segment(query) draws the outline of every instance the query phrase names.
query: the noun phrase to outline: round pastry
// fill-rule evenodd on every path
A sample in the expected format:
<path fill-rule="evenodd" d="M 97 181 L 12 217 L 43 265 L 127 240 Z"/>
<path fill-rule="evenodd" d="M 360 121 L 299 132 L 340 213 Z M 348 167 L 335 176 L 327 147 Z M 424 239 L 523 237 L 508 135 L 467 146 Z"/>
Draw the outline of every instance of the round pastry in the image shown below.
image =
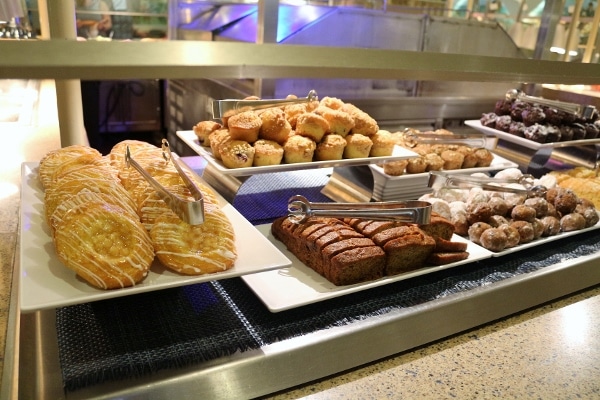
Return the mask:
<path fill-rule="evenodd" d="M 556 108 L 548 107 L 547 106 L 542 108 L 546 117 L 546 121 L 547 123 L 552 125 L 559 126 L 562 124 L 562 115 Z"/>
<path fill-rule="evenodd" d="M 545 198 L 537 197 L 532 197 L 534 198 L 529 198 L 525 200 L 524 205 L 531 207 L 535 210 L 536 218 L 542 218 L 548 214 L 548 207 L 549 203 Z"/>
<path fill-rule="evenodd" d="M 406 172 L 406 168 L 408 164 L 408 160 L 399 160 L 395 161 L 388 161 L 382 164 L 378 165 L 383 168 L 385 174 L 392 176 L 401 176 Z"/>
<path fill-rule="evenodd" d="M 584 227 L 590 227 L 595 225 L 599 222 L 600 218 L 597 211 L 594 206 L 590 207 L 585 207 L 578 205 L 575 211 L 583 216 L 586 222 Z"/>
<path fill-rule="evenodd" d="M 284 111 L 286 118 L 290 124 L 293 130 L 296 129 L 297 121 L 298 117 L 303 114 L 309 112 L 307 103 L 300 103 L 298 104 L 291 104 L 284 107 Z"/>
<path fill-rule="evenodd" d="M 218 206 L 211 204 L 205 205 L 204 215 L 206 220 L 200 225 L 190 225 L 184 222 L 173 213 L 166 213 L 157 218 L 150 232 L 150 236 L 154 244 L 156 255 L 164 266 L 184 275 L 200 275 L 224 271 L 232 268 L 237 257 L 235 241 L 235 233 L 231 224 L 227 217 Z"/>
<path fill-rule="evenodd" d="M 206 147 L 210 146 L 209 135 L 213 132 L 218 129 L 222 129 L 223 127 L 221 124 L 215 121 L 201 121 L 194 126 L 193 130 L 197 137 L 201 146 L 205 146 Z"/>
<path fill-rule="evenodd" d="M 314 113 L 304 113 L 298 116 L 296 124 L 296 134 L 307 137 L 311 139 L 316 143 L 320 142 L 325 134 L 329 129 L 329 125 L 326 119 L 319 115 Z"/>
<path fill-rule="evenodd" d="M 529 104 L 519 100 L 517 100 L 512 103 L 511 107 L 510 114 L 513 120 L 518 121 L 523 121 L 522 116 L 523 111 L 529 107 Z"/>
<path fill-rule="evenodd" d="M 585 218 L 581 214 L 577 213 L 570 213 L 563 216 L 560 220 L 560 226 L 562 232 L 567 232 L 579 230 L 585 228 L 586 224 Z"/>
<path fill-rule="evenodd" d="M 65 266 L 73 270 L 80 277 L 93 286 L 102 289 L 114 289 L 132 286 L 141 281 L 147 274 L 154 257 L 154 251 L 152 243 L 145 229 L 137 219 L 133 218 L 125 211 L 119 207 L 101 202 L 87 202 L 77 207 L 71 208 L 56 226 L 54 240 L 57 256 Z"/>
<path fill-rule="evenodd" d="M 552 143 L 560 141 L 561 137 L 561 133 L 560 129 L 556 126 L 547 124 L 549 125 L 546 125 L 547 137 L 546 139 L 547 143 Z"/>
<path fill-rule="evenodd" d="M 150 143 L 143 141 L 131 139 L 127 139 L 119 142 L 112 147 L 108 155 L 111 165 L 117 169 L 121 169 L 125 167 L 125 158 L 127 146 L 132 157 L 138 161 L 138 155 L 143 154 L 147 151 L 161 151 L 158 147 Z"/>
<path fill-rule="evenodd" d="M 444 170 L 451 170 L 460 169 L 463 163 L 464 159 L 464 155 L 457 151 L 451 150 L 445 150 L 440 155 L 444 162 Z"/>
<path fill-rule="evenodd" d="M 540 143 L 546 143 L 547 139 L 547 130 L 545 126 L 540 124 L 532 124 L 534 125 L 527 126 L 524 132 L 524 137 L 535 142 Z"/>
<path fill-rule="evenodd" d="M 315 111 L 315 113 L 323 117 L 328 123 L 329 130 L 326 132 L 341 135 L 339 136 L 345 137 L 353 129 L 355 124 L 354 120 L 351 115 L 339 109 L 334 109 L 326 107 L 320 106 Z"/>
<path fill-rule="evenodd" d="M 346 142 L 345 138 L 339 135 L 335 134 L 326 134 L 323 138 L 316 146 L 314 157 L 315 161 L 337 160 L 341 160 L 343 157 L 344 150 L 346 146 Z"/>
<path fill-rule="evenodd" d="M 544 229 L 542 235 L 543 237 L 553 236 L 559 233 L 560 231 L 560 220 L 557 218 L 553 216 L 546 216 L 540 219 L 544 227 Z"/>
<path fill-rule="evenodd" d="M 489 218 L 493 215 L 492 210 L 490 206 L 487 202 L 479 202 L 477 203 L 472 203 L 468 204 L 467 209 L 467 219 L 471 225 L 477 222 L 487 222 Z"/>
<path fill-rule="evenodd" d="M 557 191 L 553 202 L 556 209 L 561 215 L 565 215 L 573 212 L 577 206 L 578 200 L 577 195 L 572 191 L 567 189 Z"/>
<path fill-rule="evenodd" d="M 505 248 L 510 248 L 514 247 L 519 244 L 520 240 L 520 235 L 517 229 L 511 226 L 507 223 L 508 224 L 503 224 L 497 227 L 505 233 L 507 240 Z"/>
<path fill-rule="evenodd" d="M 538 239 L 542 236 L 545 229 L 545 225 L 542 223 L 541 219 L 535 218 L 532 223 L 531 222 L 534 232 L 534 239 Z"/>
<path fill-rule="evenodd" d="M 261 118 L 253 111 L 245 111 L 240 113 L 236 114 L 229 118 L 228 125 L 229 133 L 232 139 L 245 141 L 249 143 L 253 143 L 258 140 L 260 128 L 261 128 L 262 122 Z"/>
<path fill-rule="evenodd" d="M 496 120 L 498 116 L 497 114 L 492 112 L 493 113 L 483 113 L 481 117 L 480 118 L 480 123 L 484 126 L 490 128 L 495 129 Z"/>
<path fill-rule="evenodd" d="M 523 244 L 528 243 L 534 240 L 535 234 L 534 229 L 531 223 L 526 221 L 521 220 L 519 221 L 514 221 L 509 225 L 514 228 L 518 231 L 520 238 L 519 244 Z"/>
<path fill-rule="evenodd" d="M 501 216 L 505 216 L 509 210 L 509 206 L 505 200 L 503 198 L 499 197 L 491 197 L 488 201 L 488 205 L 490 206 L 493 215 Z"/>
<path fill-rule="evenodd" d="M 426 172 L 427 166 L 427 161 L 426 161 L 424 156 L 413 158 L 412 158 L 407 161 L 406 170 L 407 173 L 412 174 L 418 173 L 422 173 Z"/>
<path fill-rule="evenodd" d="M 239 168 L 250 167 L 253 165 L 255 150 L 248 142 L 241 140 L 229 140 L 219 146 L 219 154 L 224 166 L 228 168 Z"/>
<path fill-rule="evenodd" d="M 485 248 L 491 251 L 497 252 L 501 251 L 505 249 L 507 245 L 508 239 L 505 233 L 502 229 L 496 228 L 489 228 L 482 232 L 480 236 L 480 244 Z"/>
<path fill-rule="evenodd" d="M 480 238 L 484 231 L 485 231 L 492 228 L 492 226 L 484 222 L 475 222 L 469 226 L 468 231 L 469 240 L 477 244 L 481 244 L 480 239 Z"/>
<path fill-rule="evenodd" d="M 441 157 L 440 155 L 434 153 L 430 153 L 428 154 L 427 154 L 422 157 L 424 160 L 426 164 L 426 171 L 439 171 L 443 169 L 444 165 L 444 161 Z"/>
<path fill-rule="evenodd" d="M 519 137 L 524 137 L 524 133 L 526 128 L 524 123 L 520 121 L 513 121 L 510 126 L 508 131 L 509 133 Z"/>
<path fill-rule="evenodd" d="M 311 162 L 313 158 L 316 147 L 316 145 L 314 141 L 306 137 L 299 135 L 291 135 L 283 146 L 284 152 L 284 161 L 289 164 L 294 163 Z"/>
<path fill-rule="evenodd" d="M 88 146 L 78 145 L 73 145 L 51 151 L 45 154 L 40 161 L 38 169 L 38 174 L 40 182 L 44 188 L 48 187 L 52 181 L 55 170 L 60 164 L 77 157 L 84 155 L 90 155 L 99 159 L 103 156 L 99 151 Z M 122 156 L 124 160 L 124 152 Z"/>
<path fill-rule="evenodd" d="M 372 136 L 379 131 L 379 127 L 376 121 L 370 115 L 363 111 L 357 109 L 350 114 L 354 120 L 354 126 L 351 132 L 357 134 L 362 134 L 366 136 Z"/>
<path fill-rule="evenodd" d="M 569 125 L 560 125 L 559 130 L 560 128 L 560 140 L 563 141 L 569 141 L 573 140 L 573 134 L 574 136 L 573 128 Z"/>
<path fill-rule="evenodd" d="M 585 139 L 593 139 L 597 138 L 600 132 L 599 128 L 593 123 L 588 123 L 584 124 L 586 132 Z"/>
<path fill-rule="evenodd" d="M 541 107 L 537 106 L 530 106 L 522 111 L 522 120 L 526 126 L 530 126 L 536 124 L 544 124 L 546 116 Z"/>
<path fill-rule="evenodd" d="M 325 96 L 320 100 L 319 105 L 322 106 L 335 110 L 339 110 L 343 107 L 344 103 L 341 99 L 338 98 Z"/>
<path fill-rule="evenodd" d="M 389 131 L 384 130 L 380 130 L 370 137 L 373 143 L 371 148 L 369 156 L 372 157 L 391 156 L 393 152 L 395 144 L 395 140 L 393 136 Z"/>
<path fill-rule="evenodd" d="M 283 158 L 284 150 L 282 146 L 275 141 L 262 139 L 258 139 L 254 144 L 254 150 L 255 150 L 253 162 L 253 166 L 261 166 L 276 165 L 280 164 Z"/>
<path fill-rule="evenodd" d="M 468 234 L 469 225 L 467 220 L 466 213 L 453 213 L 452 216 L 451 221 L 455 228 L 455 234 L 463 236 L 467 236 Z"/>
<path fill-rule="evenodd" d="M 220 160 L 221 158 L 219 151 L 219 147 L 225 142 L 232 139 L 227 129 L 220 129 L 213 132 L 209 135 L 209 141 L 213 157 L 217 160 Z"/>
<path fill-rule="evenodd" d="M 500 99 L 502 100 L 498 100 L 495 104 L 494 111 L 497 115 L 509 115 L 512 105 L 513 100 L 504 99 Z"/>
<path fill-rule="evenodd" d="M 363 135 L 359 133 L 353 133 L 346 136 L 345 139 L 347 144 L 344 150 L 343 157 L 348 159 L 355 158 L 365 158 L 369 157 L 370 151 L 372 147 L 373 143 L 371 139 L 367 136 Z"/>
<path fill-rule="evenodd" d="M 284 111 L 279 108 L 269 108 L 260 113 L 260 117 L 262 122 L 259 132 L 259 138 L 277 142 L 281 145 L 284 144 L 290 134 L 292 129 L 291 125 L 286 119 Z"/>
<path fill-rule="evenodd" d="M 512 118 L 508 115 L 501 115 L 496 118 L 495 129 L 506 132 L 509 132 L 511 124 L 513 123 Z"/>
<path fill-rule="evenodd" d="M 170 207 L 165 203 L 155 189 L 149 186 L 145 192 L 146 196 L 140 199 L 138 209 L 138 213 L 140 221 L 143 224 L 147 231 L 150 231 L 156 220 L 165 213 L 172 212 Z M 166 189 L 180 198 L 189 200 L 193 200 L 193 199 L 188 189 L 183 185 L 173 185 L 171 186 L 165 186 Z M 207 198 L 205 202 L 210 202 L 211 200 Z"/>
<path fill-rule="evenodd" d="M 536 209 L 530 206 L 523 204 L 518 205 L 514 206 L 511 212 L 511 218 L 514 220 L 518 220 L 522 221 L 533 222 L 536 217 Z"/>
<path fill-rule="evenodd" d="M 574 123 L 572 124 L 571 125 L 572 131 L 573 133 L 572 140 L 580 140 L 584 139 L 586 134 L 586 130 L 584 126 L 580 123 Z"/>

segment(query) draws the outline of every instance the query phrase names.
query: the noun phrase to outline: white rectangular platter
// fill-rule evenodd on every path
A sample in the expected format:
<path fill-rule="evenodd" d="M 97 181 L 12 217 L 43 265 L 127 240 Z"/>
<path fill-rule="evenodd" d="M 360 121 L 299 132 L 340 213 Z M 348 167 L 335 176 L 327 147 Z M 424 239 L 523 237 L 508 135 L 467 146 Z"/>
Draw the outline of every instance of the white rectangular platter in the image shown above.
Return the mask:
<path fill-rule="evenodd" d="M 426 274 L 451 268 L 468 263 L 492 257 L 491 252 L 465 239 L 455 235 L 453 240 L 467 242 L 470 255 L 467 260 L 440 266 L 427 267 L 407 273 L 390 277 L 386 277 L 373 281 L 345 286 L 336 286 L 297 259 L 292 253 L 287 250 L 285 245 L 274 237 L 270 230 L 271 224 L 257 226 L 258 230 L 292 261 L 291 266 L 276 270 L 247 275 L 241 277 L 245 282 L 261 300 L 271 312 L 279 312 L 357 292 Z"/>
<path fill-rule="evenodd" d="M 283 164 L 268 166 L 264 166 L 240 168 L 231 169 L 224 166 L 221 161 L 214 157 L 210 148 L 200 145 L 196 135 L 193 131 L 177 131 L 176 134 L 181 139 L 193 150 L 201 156 L 205 158 L 210 165 L 223 174 L 235 176 L 245 176 L 257 174 L 319 168 L 328 167 L 349 166 L 364 165 L 377 163 L 390 160 L 398 160 L 411 158 L 419 156 L 417 154 L 407 149 L 400 146 L 395 146 L 392 156 L 346 159 L 327 161 L 315 161 L 303 163 Z"/>
<path fill-rule="evenodd" d="M 547 143 L 540 143 L 499 130 L 487 127 L 481 124 L 480 120 L 467 120 L 464 124 L 484 133 L 522 146 L 530 149 L 537 150 L 544 148 L 552 148 L 573 146 L 590 145 L 600 143 L 600 139 L 586 139 Z"/>
<path fill-rule="evenodd" d="M 229 278 L 257 272 L 275 269 L 291 265 L 291 261 L 267 239 L 229 203 L 221 198 L 222 208 L 234 227 L 238 259 L 232 269 L 220 273 L 196 276 L 188 276 L 180 275 L 167 269 L 159 262 L 155 260 L 147 277 L 140 283 L 133 287 L 111 290 L 103 290 L 92 287 L 63 265 L 57 258 L 44 216 L 43 191 L 37 176 L 37 163 L 22 163 L 22 181 L 20 222 L 20 307 L 22 312 L 29 312 L 136 294 L 208 281 Z"/>

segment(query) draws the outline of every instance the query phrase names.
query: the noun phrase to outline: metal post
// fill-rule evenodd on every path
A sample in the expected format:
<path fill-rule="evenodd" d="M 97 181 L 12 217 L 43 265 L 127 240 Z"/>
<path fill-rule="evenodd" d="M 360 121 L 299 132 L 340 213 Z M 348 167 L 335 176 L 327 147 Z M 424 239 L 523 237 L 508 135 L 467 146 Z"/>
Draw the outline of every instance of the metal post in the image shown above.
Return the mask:
<path fill-rule="evenodd" d="M 65 80 L 56 79 L 55 82 L 61 145 L 63 147 L 74 145 L 89 145 L 89 141 L 87 137 L 83 120 L 83 111 L 80 80 L 73 79 Z M 77 40 L 75 17 L 75 6 L 73 1 L 55 1 L 39 0 L 39 9 L 44 8 L 48 18 L 49 36 L 51 40 Z"/>

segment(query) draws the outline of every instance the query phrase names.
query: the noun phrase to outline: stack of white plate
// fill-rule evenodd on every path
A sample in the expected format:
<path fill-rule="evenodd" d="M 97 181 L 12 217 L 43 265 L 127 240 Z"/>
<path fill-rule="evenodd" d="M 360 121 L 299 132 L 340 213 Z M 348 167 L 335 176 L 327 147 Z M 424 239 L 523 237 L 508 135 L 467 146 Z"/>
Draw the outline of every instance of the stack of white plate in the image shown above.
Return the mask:
<path fill-rule="evenodd" d="M 409 174 L 398 176 L 392 176 L 385 173 L 382 167 L 378 165 L 370 165 L 374 180 L 373 199 L 379 201 L 389 201 L 412 200 L 416 199 L 433 191 L 428 187 L 429 173 Z M 469 174 L 480 172 L 491 173 L 510 168 L 519 167 L 516 163 L 503 158 L 495 154 L 490 167 L 484 167 L 444 171 L 448 173 Z"/>

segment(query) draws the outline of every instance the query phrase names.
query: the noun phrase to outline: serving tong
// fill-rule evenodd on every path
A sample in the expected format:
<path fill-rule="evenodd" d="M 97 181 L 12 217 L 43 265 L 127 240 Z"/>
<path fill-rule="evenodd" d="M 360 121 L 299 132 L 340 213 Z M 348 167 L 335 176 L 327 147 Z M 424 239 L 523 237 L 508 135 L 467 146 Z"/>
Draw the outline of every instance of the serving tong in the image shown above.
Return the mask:
<path fill-rule="evenodd" d="M 460 189 L 481 188 L 485 190 L 490 191 L 513 193 L 530 197 L 544 197 L 548 189 L 541 185 L 534 185 L 534 177 L 526 173 L 518 179 L 502 179 L 487 177 L 482 177 L 469 175 L 451 174 L 438 171 L 430 171 L 428 183 L 428 187 L 437 190 L 446 188 L 455 189 Z M 505 186 L 507 184 L 519 184 L 524 186 L 524 189 Z"/>
<path fill-rule="evenodd" d="M 162 139 L 162 154 L 165 161 L 172 163 L 185 184 L 194 200 L 182 199 L 165 188 L 148 173 L 131 155 L 129 146 L 126 147 L 125 161 L 127 166 L 133 166 L 156 191 L 159 196 L 181 220 L 191 225 L 201 225 L 204 221 L 204 201 L 202 192 L 183 170 L 178 156 L 171 152 L 168 140 Z"/>
<path fill-rule="evenodd" d="M 310 90 L 307 96 L 303 98 L 285 99 L 244 100 L 234 99 L 212 100 L 212 109 L 213 119 L 222 119 L 229 111 L 252 110 L 259 110 L 277 106 L 303 103 L 307 103 L 318 100 L 318 96 L 316 90 Z"/>
<path fill-rule="evenodd" d="M 437 144 L 444 145 L 449 144 L 464 145 L 476 148 L 486 148 L 486 135 L 482 133 L 462 133 L 444 134 L 414 131 L 413 129 L 407 128 L 404 132 L 404 143 L 410 147 L 415 147 L 420 144 Z"/>
<path fill-rule="evenodd" d="M 422 201 L 368 202 L 346 203 L 327 203 L 311 202 L 301 195 L 291 196 L 288 202 L 288 216 L 293 223 L 301 223 L 310 217 L 315 216 L 321 217 L 352 218 L 361 218 L 373 220 L 389 220 L 393 221 L 414 223 L 424 225 L 430 222 L 432 206 L 429 202 Z"/>
<path fill-rule="evenodd" d="M 591 119 L 598 110 L 593 106 L 566 102 L 555 100 L 551 100 L 528 95 L 517 89 L 512 89 L 507 91 L 505 96 L 506 100 L 518 100 L 532 104 L 538 104 L 554 108 L 561 111 L 576 115 L 578 117 L 585 119 Z"/>

